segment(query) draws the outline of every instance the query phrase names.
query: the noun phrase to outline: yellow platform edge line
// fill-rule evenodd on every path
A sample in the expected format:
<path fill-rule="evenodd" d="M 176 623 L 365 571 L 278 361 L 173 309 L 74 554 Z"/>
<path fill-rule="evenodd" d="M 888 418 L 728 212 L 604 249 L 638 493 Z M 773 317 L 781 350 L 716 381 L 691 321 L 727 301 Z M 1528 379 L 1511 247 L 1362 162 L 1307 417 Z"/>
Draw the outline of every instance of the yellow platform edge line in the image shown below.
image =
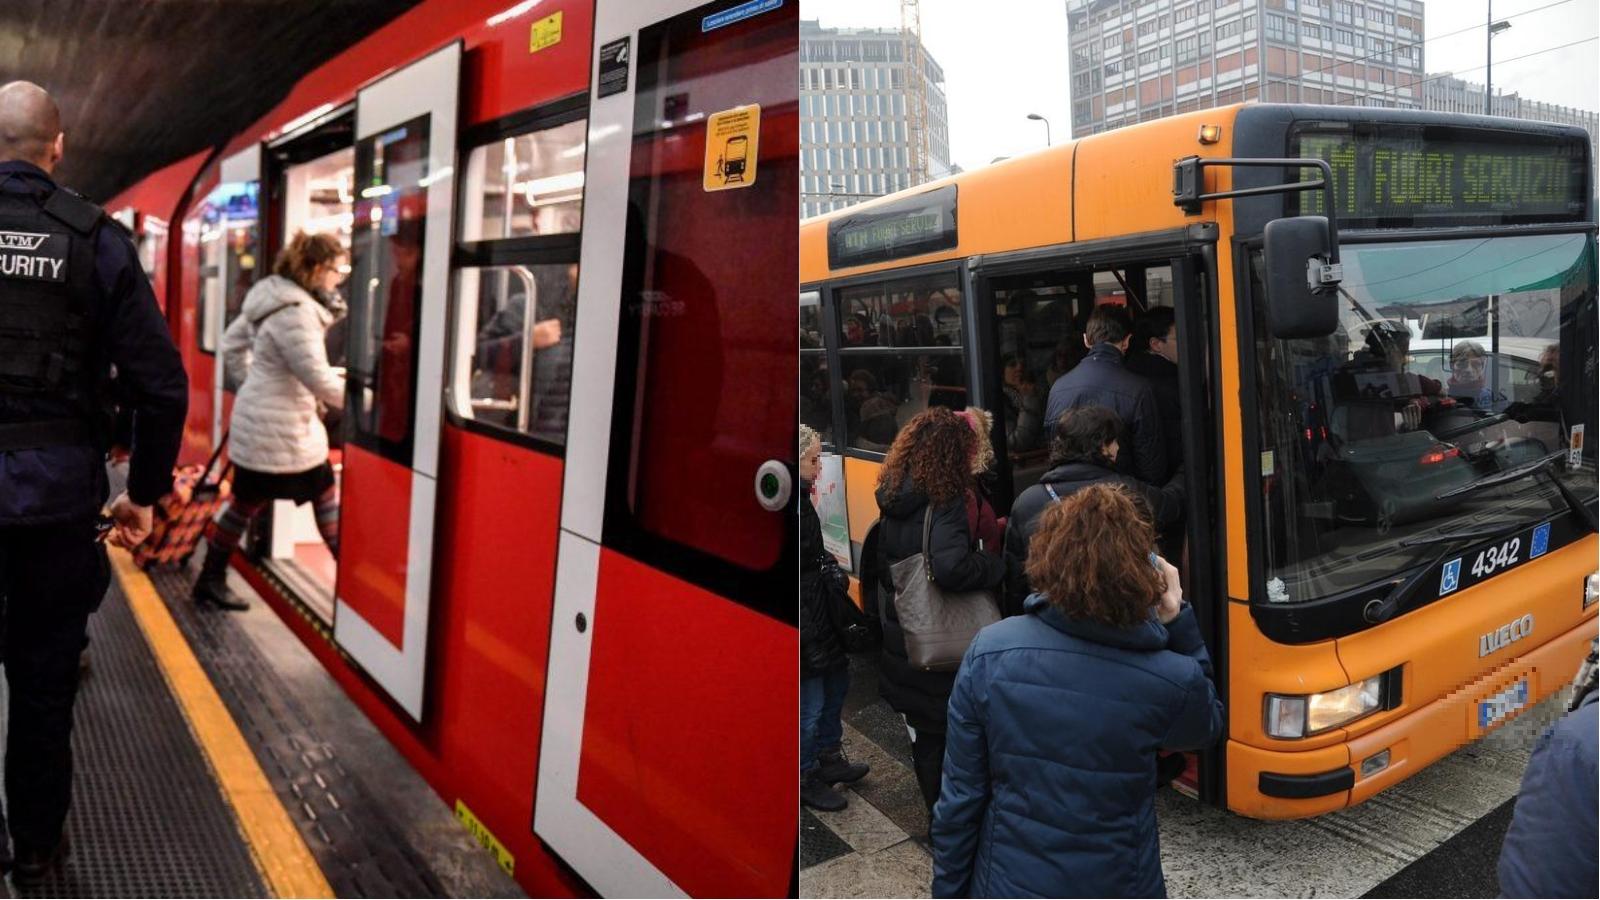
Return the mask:
<path fill-rule="evenodd" d="M 293 824 L 255 756 L 148 576 L 135 565 L 127 552 L 113 547 L 110 552 L 116 578 L 156 659 L 233 810 L 256 866 L 274 897 L 333 898 L 335 894 L 297 828 Z"/>

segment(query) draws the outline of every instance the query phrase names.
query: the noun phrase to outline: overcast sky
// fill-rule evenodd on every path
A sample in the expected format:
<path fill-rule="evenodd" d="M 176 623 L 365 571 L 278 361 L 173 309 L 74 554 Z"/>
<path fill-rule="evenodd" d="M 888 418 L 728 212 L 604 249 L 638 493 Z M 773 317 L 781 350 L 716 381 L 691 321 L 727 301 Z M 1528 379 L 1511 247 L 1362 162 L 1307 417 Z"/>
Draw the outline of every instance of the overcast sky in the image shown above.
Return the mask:
<path fill-rule="evenodd" d="M 1044 125 L 1025 119 L 1029 111 L 1047 116 L 1056 142 L 1070 137 L 1068 47 L 1065 0 L 921 0 L 923 43 L 945 71 L 953 162 L 969 170 L 995 159 L 1044 146 Z M 1521 91 L 1524 97 L 1592 110 L 1600 107 L 1600 5 L 1593 0 L 1493 0 L 1496 17 L 1513 25 L 1494 39 L 1494 84 L 1507 91 Z M 1485 0 L 1430 0 L 1426 3 L 1424 60 L 1429 74 L 1451 71 L 1468 80 L 1483 83 Z M 819 20 L 824 27 L 899 27 L 899 0 L 800 0 L 802 18 Z M 1563 50 L 1540 52 L 1585 38 L 1589 40 Z"/>

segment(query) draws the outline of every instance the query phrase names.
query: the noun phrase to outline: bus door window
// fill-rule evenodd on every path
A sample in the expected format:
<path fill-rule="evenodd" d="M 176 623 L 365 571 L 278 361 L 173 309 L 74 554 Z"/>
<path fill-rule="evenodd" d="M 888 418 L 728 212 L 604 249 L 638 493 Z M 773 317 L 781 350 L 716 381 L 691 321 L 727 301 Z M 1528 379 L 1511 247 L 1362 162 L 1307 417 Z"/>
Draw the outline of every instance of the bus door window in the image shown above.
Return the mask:
<path fill-rule="evenodd" d="M 839 291 L 840 343 L 839 357 L 845 395 L 845 429 L 849 447 L 872 452 L 885 453 L 899 430 L 909 419 L 933 405 L 961 409 L 969 405 L 963 349 L 962 297 L 956 273 L 950 271 L 845 288 Z"/>
<path fill-rule="evenodd" d="M 587 125 L 581 106 L 563 103 L 531 131 L 492 139 L 471 150 L 463 183 L 462 213 L 457 245 L 457 285 L 448 379 L 451 410 L 461 419 L 532 438 L 547 449 L 564 448 L 570 403 Z"/>
<path fill-rule="evenodd" d="M 1082 346 L 1081 330 L 1076 327 L 1080 309 L 1091 309 L 1091 287 L 1086 278 L 1056 274 L 998 279 L 993 293 L 996 314 L 1002 401 L 994 412 L 1003 425 L 1011 480 L 1011 498 L 1036 482 L 1048 467 L 1049 428 L 1043 419 L 1046 400 L 1052 381 L 1082 357 L 1082 353 L 1068 352 L 1073 345 Z"/>
<path fill-rule="evenodd" d="M 807 291 L 800 294 L 800 421 L 815 430 L 824 444 L 832 444 L 835 440 L 832 428 L 833 410 L 832 387 L 834 377 L 829 366 L 825 346 L 819 291 Z"/>

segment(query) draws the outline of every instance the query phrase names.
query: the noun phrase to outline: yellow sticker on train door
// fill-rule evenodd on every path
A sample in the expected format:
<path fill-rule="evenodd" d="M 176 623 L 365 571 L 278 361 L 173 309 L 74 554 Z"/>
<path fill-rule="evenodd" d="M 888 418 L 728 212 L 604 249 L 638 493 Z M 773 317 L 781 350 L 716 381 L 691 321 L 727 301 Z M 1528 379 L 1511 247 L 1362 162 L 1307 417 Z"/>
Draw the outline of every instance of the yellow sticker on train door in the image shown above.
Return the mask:
<path fill-rule="evenodd" d="M 756 182 L 761 109 L 757 103 L 710 114 L 706 122 L 706 139 L 703 187 L 707 192 L 749 187 Z"/>
<path fill-rule="evenodd" d="M 530 32 L 529 54 L 533 53 L 554 45 L 560 42 L 562 38 L 563 13 L 559 11 L 549 16 L 531 23 Z"/>

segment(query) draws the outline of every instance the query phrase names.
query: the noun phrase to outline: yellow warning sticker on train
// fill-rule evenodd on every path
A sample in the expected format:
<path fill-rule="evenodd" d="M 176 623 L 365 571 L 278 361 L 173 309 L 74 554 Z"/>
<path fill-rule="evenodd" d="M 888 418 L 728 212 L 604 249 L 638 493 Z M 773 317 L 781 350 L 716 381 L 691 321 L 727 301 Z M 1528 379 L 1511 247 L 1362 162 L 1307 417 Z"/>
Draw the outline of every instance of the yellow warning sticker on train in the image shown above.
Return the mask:
<path fill-rule="evenodd" d="M 706 121 L 706 140 L 703 188 L 707 192 L 749 187 L 756 182 L 761 109 L 758 104 L 751 104 L 711 114 Z"/>
<path fill-rule="evenodd" d="M 462 801 L 458 799 L 455 808 L 456 815 L 476 841 L 493 855 L 502 870 L 508 875 L 514 875 L 515 865 L 514 857 Z"/>
<path fill-rule="evenodd" d="M 529 52 L 533 53 L 547 48 L 560 42 L 562 38 L 562 12 L 558 12 L 534 22 L 530 26 L 530 35 Z"/>

